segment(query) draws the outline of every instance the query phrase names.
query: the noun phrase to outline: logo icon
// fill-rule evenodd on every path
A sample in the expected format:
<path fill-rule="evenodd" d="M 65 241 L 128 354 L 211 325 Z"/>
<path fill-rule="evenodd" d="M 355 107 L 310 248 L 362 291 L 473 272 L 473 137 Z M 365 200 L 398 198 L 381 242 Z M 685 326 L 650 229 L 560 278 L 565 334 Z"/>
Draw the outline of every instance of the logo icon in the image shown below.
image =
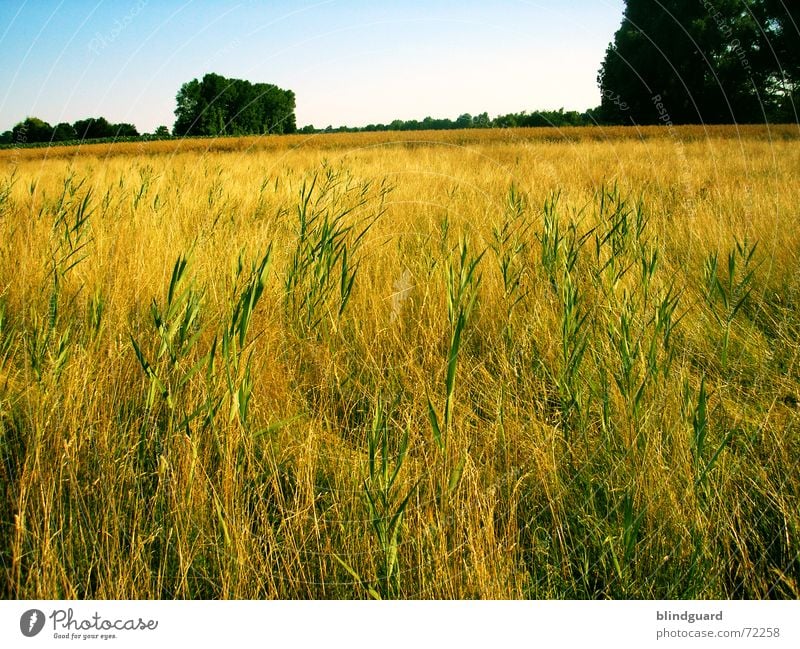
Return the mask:
<path fill-rule="evenodd" d="M 27 637 L 34 637 L 43 629 L 45 622 L 45 616 L 43 612 L 37 609 L 31 609 L 24 612 L 20 619 L 20 629 L 23 635 Z"/>

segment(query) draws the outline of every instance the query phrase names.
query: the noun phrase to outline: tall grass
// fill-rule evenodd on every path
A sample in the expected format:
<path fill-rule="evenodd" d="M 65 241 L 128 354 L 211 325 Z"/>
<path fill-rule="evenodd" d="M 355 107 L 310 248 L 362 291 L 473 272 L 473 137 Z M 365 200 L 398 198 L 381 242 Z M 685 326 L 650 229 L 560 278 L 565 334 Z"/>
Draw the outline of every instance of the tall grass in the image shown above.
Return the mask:
<path fill-rule="evenodd" d="M 252 140 L 193 143 L 158 143 L 113 151 L 88 147 L 66 160 L 54 149 L 0 159 L 0 588 L 3 597 L 190 598 L 557 598 L 798 597 L 800 573 L 797 460 L 800 393 L 800 299 L 796 171 L 800 158 L 788 129 L 780 142 L 755 129 L 677 130 L 680 145 L 663 131 L 586 130 L 578 133 L 453 132 L 410 143 L 406 133 Z"/>

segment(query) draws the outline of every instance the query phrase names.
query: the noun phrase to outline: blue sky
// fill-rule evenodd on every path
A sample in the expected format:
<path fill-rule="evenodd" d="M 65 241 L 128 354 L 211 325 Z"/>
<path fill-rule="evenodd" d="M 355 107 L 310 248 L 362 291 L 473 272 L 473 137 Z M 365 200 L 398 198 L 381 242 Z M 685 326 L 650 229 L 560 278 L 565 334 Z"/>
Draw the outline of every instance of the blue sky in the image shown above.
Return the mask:
<path fill-rule="evenodd" d="M 99 114 L 115 122 L 132 122 L 142 131 L 150 131 L 160 124 L 173 125 L 175 96 L 181 84 L 206 72 L 278 85 L 296 91 L 298 125 L 365 125 L 399 118 L 454 117 L 463 112 L 496 114 L 541 108 L 584 109 L 599 104 L 596 75 L 607 46 L 622 19 L 623 0 L 538 1 L 502 0 L 491 2 L 441 0 L 397 2 L 354 0 L 263 1 L 157 0 L 0 0 L 0 132 L 32 114 L 53 124 Z"/>

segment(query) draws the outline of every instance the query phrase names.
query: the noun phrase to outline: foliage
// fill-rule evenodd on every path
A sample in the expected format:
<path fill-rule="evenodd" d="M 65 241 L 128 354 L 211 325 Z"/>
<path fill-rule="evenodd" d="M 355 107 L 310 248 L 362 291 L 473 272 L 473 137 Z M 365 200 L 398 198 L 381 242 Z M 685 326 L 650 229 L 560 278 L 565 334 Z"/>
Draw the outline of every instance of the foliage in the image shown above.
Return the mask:
<path fill-rule="evenodd" d="M 291 90 L 283 90 L 272 84 L 260 83 L 253 84 L 246 80 L 226 78 L 209 72 L 201 80 L 195 79 L 182 85 L 177 95 L 176 120 L 172 132 L 179 136 L 200 135 L 219 136 L 295 132 L 295 96 Z"/>
<path fill-rule="evenodd" d="M 0 144 L 11 144 L 18 146 L 56 142 L 60 143 L 107 138 L 127 138 L 140 137 L 137 129 L 131 124 L 124 123 L 112 124 L 102 117 L 79 120 L 71 125 L 65 122 L 60 123 L 53 127 L 48 123 L 36 117 L 28 117 L 0 137 Z"/>
<path fill-rule="evenodd" d="M 591 112 L 566 111 L 562 108 L 557 110 L 541 110 L 529 112 L 525 111 L 500 115 L 492 118 L 485 112 L 475 116 L 465 113 L 455 119 L 426 117 L 421 120 L 406 120 L 396 119 L 387 124 L 381 123 L 357 127 L 340 126 L 336 128 L 329 126 L 323 129 L 316 129 L 310 125 L 299 130 L 304 133 L 325 132 L 356 132 L 443 130 L 485 128 L 546 127 L 581 126 L 593 124 L 596 120 Z"/>
<path fill-rule="evenodd" d="M 799 11 L 797 6 L 769 0 L 717 0 L 713 1 L 676 0 L 654 3 L 649 0 L 627 0 L 622 24 L 608 48 L 598 76 L 602 99 L 598 118 L 612 123 L 667 124 L 703 123 L 757 123 L 766 121 L 798 121 L 795 103 L 800 82 L 797 48 Z"/>
<path fill-rule="evenodd" d="M 78 138 L 82 140 L 112 137 L 135 137 L 139 135 L 138 131 L 133 125 L 125 123 L 115 124 L 110 123 L 103 117 L 89 118 L 76 121 L 73 126 Z"/>

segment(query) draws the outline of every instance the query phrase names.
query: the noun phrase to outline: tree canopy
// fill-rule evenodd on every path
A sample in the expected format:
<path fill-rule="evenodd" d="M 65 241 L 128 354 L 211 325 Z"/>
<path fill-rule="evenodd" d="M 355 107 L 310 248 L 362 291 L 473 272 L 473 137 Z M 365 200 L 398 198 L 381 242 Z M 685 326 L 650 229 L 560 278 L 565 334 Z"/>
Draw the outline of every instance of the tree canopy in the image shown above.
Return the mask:
<path fill-rule="evenodd" d="M 620 123 L 717 123 L 797 120 L 796 108 L 800 86 L 799 40 L 800 6 L 780 0 L 627 0 L 623 21 L 608 49 L 598 76 L 601 93 L 600 120 Z"/>
<path fill-rule="evenodd" d="M 62 142 L 104 138 L 122 137 L 127 138 L 140 136 L 137 130 L 132 124 L 124 123 L 114 124 L 102 117 L 79 120 L 71 124 L 64 122 L 58 124 L 54 127 L 47 122 L 35 117 L 29 117 L 15 125 L 11 131 L 7 131 L 0 135 L 0 143 L 20 145 L 51 142 Z"/>
<path fill-rule="evenodd" d="M 77 138 L 81 140 L 114 137 L 134 137 L 139 135 L 138 131 L 132 124 L 124 123 L 114 124 L 110 123 L 103 117 L 89 118 L 76 121 L 73 126 L 77 134 Z"/>
<path fill-rule="evenodd" d="M 292 133 L 296 131 L 295 112 L 295 94 L 290 90 L 284 90 L 272 84 L 254 83 L 239 79 L 230 79 L 209 72 L 201 80 L 195 79 L 182 85 L 177 95 L 176 119 L 173 130 L 174 135 L 238 135 L 276 133 Z"/>

